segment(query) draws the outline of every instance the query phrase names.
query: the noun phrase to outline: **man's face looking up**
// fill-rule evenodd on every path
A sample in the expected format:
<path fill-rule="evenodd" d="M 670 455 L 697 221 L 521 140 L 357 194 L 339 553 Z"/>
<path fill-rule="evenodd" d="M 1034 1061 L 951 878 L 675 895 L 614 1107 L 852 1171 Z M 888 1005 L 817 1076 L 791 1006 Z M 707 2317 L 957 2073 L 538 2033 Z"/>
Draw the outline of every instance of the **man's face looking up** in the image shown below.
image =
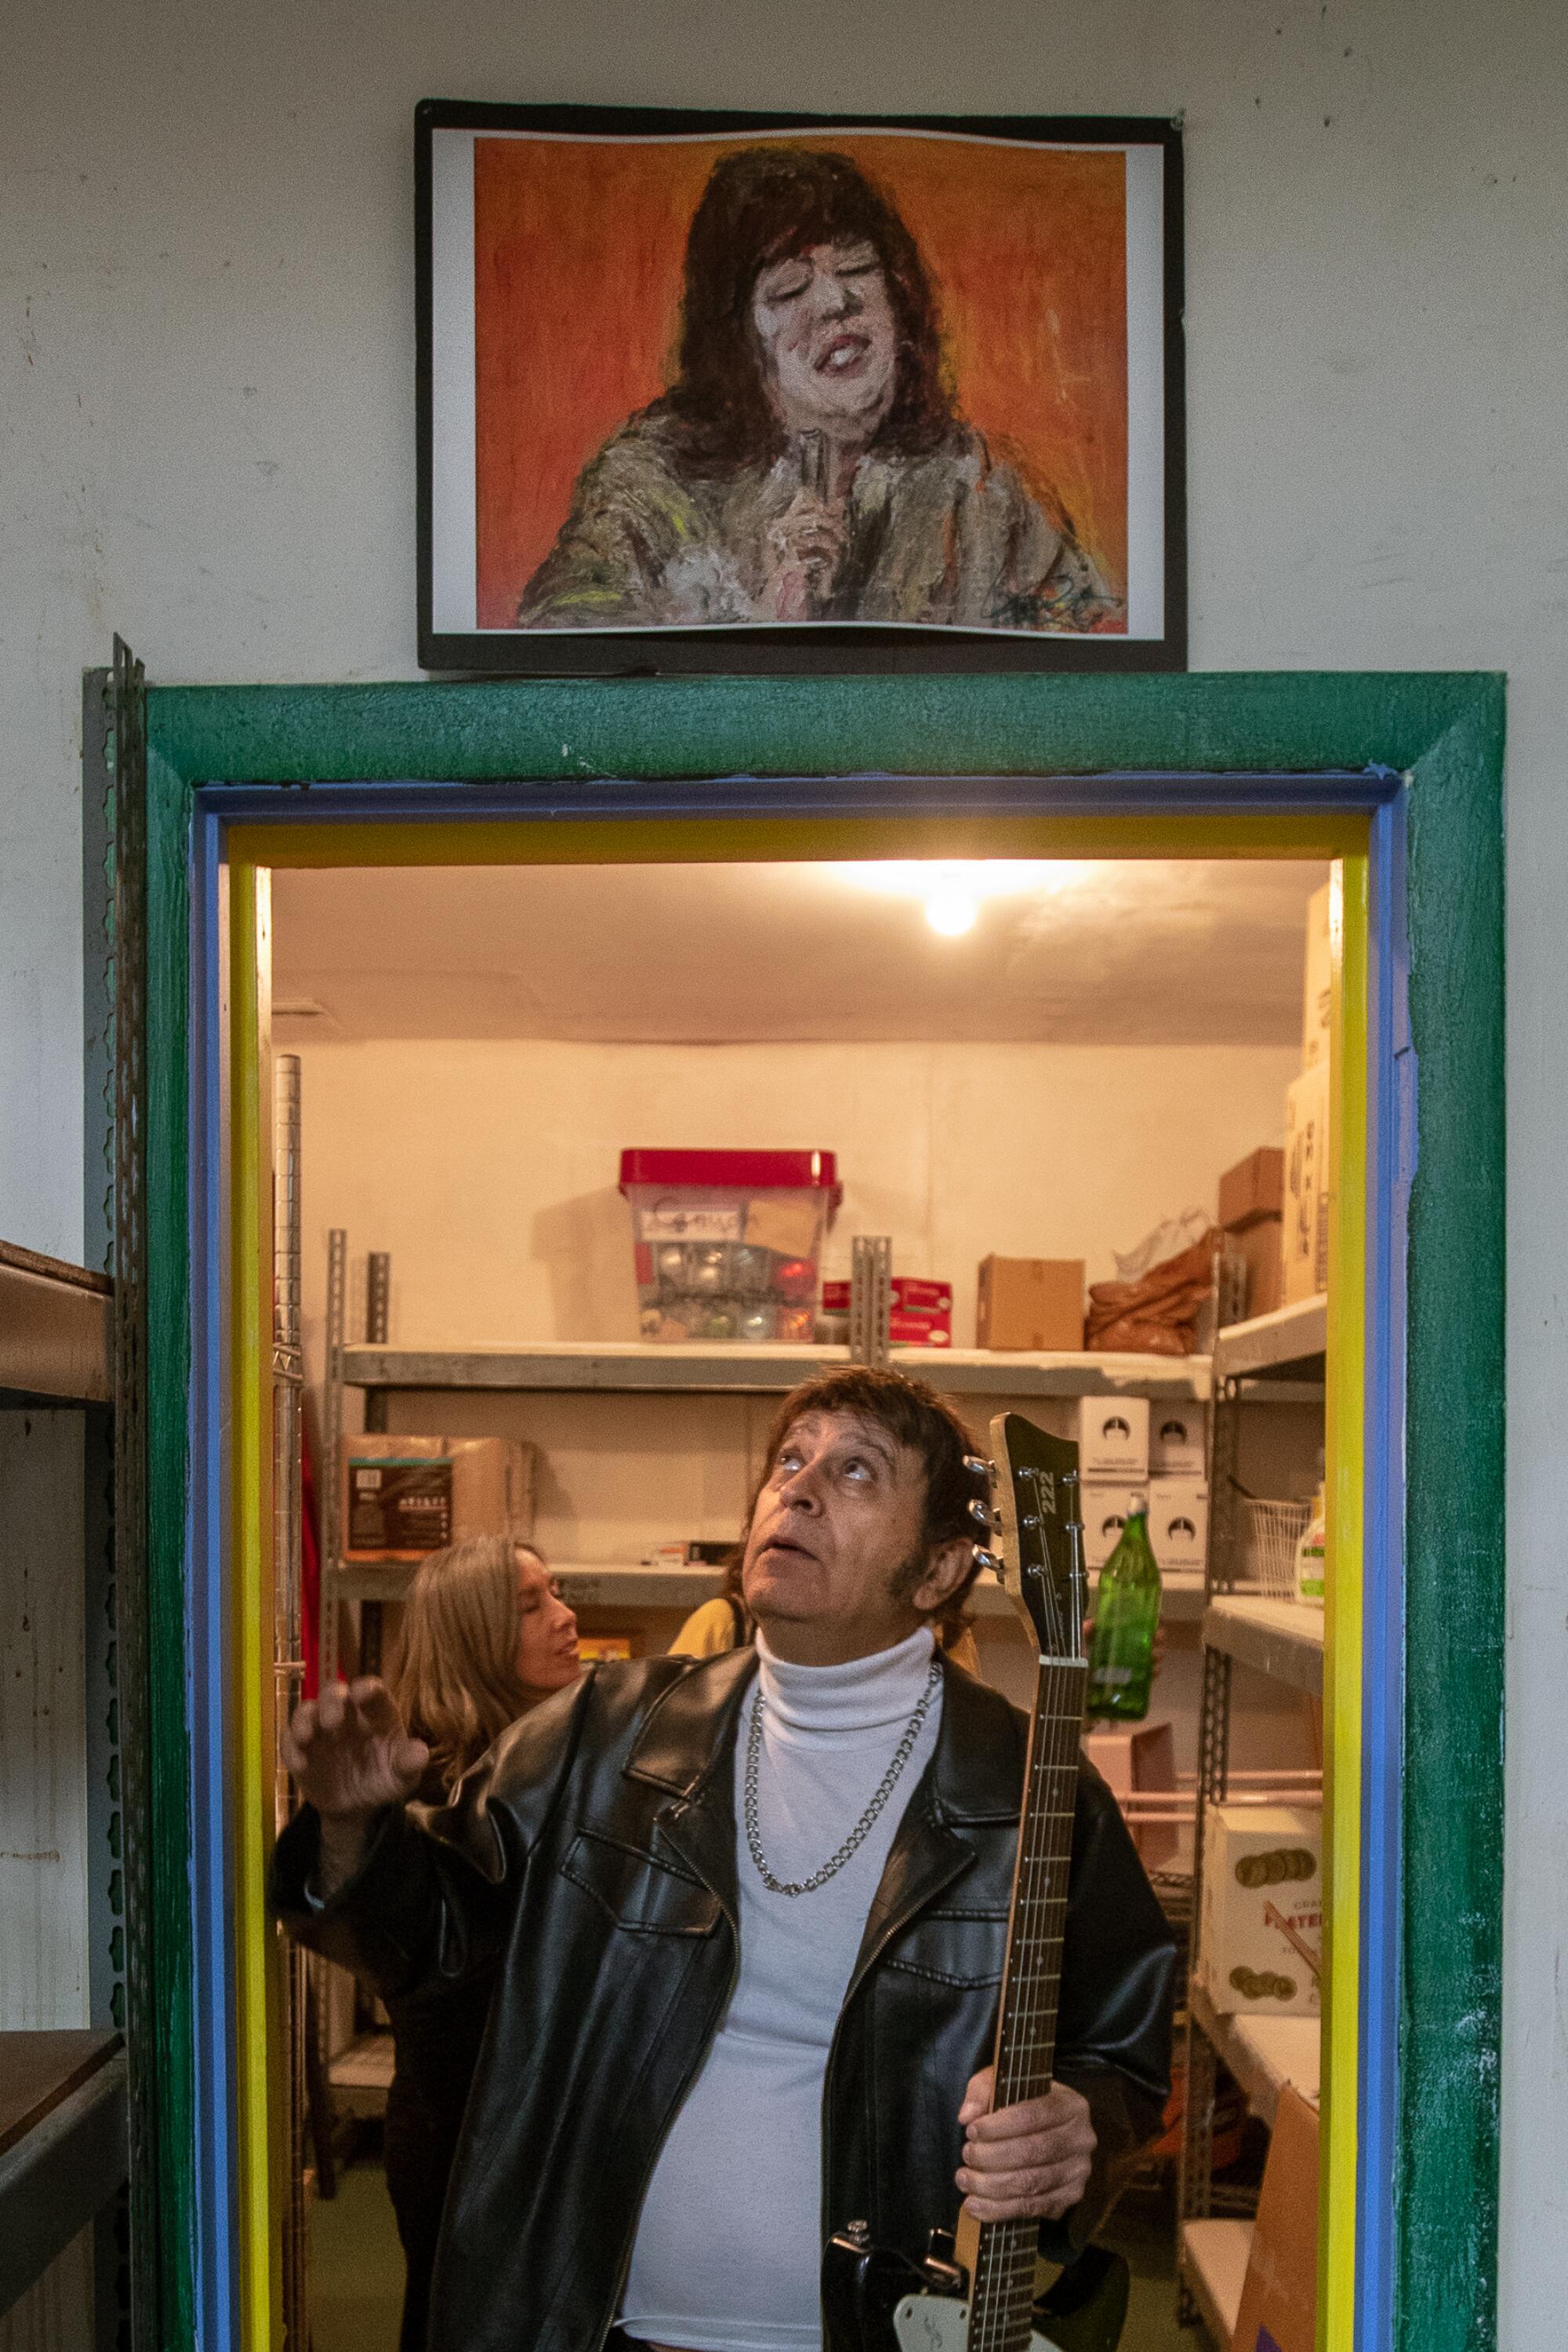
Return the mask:
<path fill-rule="evenodd" d="M 775 1654 L 796 1664 L 831 1664 L 870 1654 L 905 1639 L 963 1579 L 973 1556 L 968 1540 L 952 1542 L 927 1552 L 923 1532 L 927 1477 L 921 1458 L 874 1419 L 846 1412 L 809 1412 L 793 1424 L 780 1445 L 753 1511 L 742 1559 L 743 1598 Z"/>

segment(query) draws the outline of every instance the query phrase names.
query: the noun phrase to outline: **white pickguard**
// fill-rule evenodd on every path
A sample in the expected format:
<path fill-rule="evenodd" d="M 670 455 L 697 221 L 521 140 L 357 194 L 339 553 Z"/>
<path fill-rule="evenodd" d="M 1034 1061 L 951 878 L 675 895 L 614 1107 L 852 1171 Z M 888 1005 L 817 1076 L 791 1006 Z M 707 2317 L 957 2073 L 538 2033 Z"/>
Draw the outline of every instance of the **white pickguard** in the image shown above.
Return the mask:
<path fill-rule="evenodd" d="M 901 2352 L 965 2352 L 970 2306 L 966 2298 L 929 2294 L 913 2294 L 904 2297 L 894 2310 L 892 2325 Z M 1060 2352 L 1053 2341 L 1032 2330 L 1029 2352 Z"/>

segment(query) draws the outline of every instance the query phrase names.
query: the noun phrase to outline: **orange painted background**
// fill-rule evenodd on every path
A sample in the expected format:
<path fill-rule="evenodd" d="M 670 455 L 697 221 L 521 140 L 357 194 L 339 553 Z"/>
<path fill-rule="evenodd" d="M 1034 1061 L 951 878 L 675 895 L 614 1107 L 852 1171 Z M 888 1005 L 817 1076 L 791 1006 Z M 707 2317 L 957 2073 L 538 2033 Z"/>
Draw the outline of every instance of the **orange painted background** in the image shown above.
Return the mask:
<path fill-rule="evenodd" d="M 1055 493 L 1114 585 L 1126 587 L 1127 392 L 1124 160 L 1118 150 L 1068 152 L 915 138 L 824 134 L 782 140 L 629 143 L 480 138 L 475 141 L 476 425 L 479 625 L 512 627 L 519 596 L 566 518 L 579 469 L 631 414 L 658 396 L 673 377 L 686 231 L 715 159 L 738 145 L 791 144 L 847 153 L 891 198 L 918 242 L 941 296 L 946 360 L 962 415 L 1015 459 L 1035 488 Z"/>

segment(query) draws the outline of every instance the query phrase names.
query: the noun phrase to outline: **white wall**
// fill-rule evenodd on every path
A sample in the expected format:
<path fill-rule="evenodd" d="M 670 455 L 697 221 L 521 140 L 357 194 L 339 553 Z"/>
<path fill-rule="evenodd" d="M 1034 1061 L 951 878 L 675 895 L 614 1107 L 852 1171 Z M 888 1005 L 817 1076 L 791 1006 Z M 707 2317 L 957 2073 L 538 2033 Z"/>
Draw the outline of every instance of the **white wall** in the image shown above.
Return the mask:
<path fill-rule="evenodd" d="M 1113 1248 L 1129 1249 L 1163 1218 L 1194 1205 L 1213 1213 L 1219 1174 L 1259 1143 L 1282 1140 L 1285 1088 L 1300 1065 L 1295 1048 L 1114 1048 L 949 1045 L 703 1047 L 474 1041 L 387 1041 L 301 1046 L 302 1058 L 304 1314 L 311 1377 L 318 1376 L 328 1230 L 347 1228 L 358 1303 L 368 1250 L 392 1252 L 394 1343 L 442 1346 L 528 1339 L 634 1339 L 638 1334 L 628 1211 L 616 1188 L 623 1145 L 805 1147 L 835 1150 L 846 1196 L 823 1260 L 829 1275 L 847 1275 L 854 1232 L 890 1233 L 896 1270 L 952 1282 L 955 1345 L 973 1345 L 976 1266 L 984 1254 L 1085 1258 L 1090 1281 L 1114 1276 Z"/>
<path fill-rule="evenodd" d="M 1556 0 L 1108 1 L 1078 10 L 1014 0 L 961 12 L 934 1 L 587 0 L 571 9 L 449 0 L 121 6 L 11 0 L 0 101 L 0 1233 L 68 1255 L 80 1242 L 77 675 L 123 629 L 161 679 L 355 678 L 411 673 L 413 625 L 411 113 L 421 94 L 846 108 L 1184 112 L 1187 128 L 1193 661 L 1199 668 L 1488 666 L 1510 671 L 1510 1843 L 1501 2340 L 1554 2341 L 1568 2296 L 1568 2042 L 1557 2001 L 1568 1916 L 1568 1811 L 1559 1734 L 1568 1662 L 1560 1505 L 1565 1473 L 1562 1169 L 1568 1148 L 1568 1027 L 1560 1017 L 1562 908 L 1568 895 L 1568 604 L 1563 421 L 1568 16 Z"/>

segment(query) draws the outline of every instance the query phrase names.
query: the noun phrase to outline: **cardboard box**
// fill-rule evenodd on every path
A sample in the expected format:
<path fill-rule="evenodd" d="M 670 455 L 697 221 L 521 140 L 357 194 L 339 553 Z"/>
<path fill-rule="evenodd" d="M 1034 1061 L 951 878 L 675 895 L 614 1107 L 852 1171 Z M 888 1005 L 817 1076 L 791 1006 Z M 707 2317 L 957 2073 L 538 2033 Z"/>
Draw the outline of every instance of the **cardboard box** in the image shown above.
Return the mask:
<path fill-rule="evenodd" d="M 533 1529 L 535 1448 L 520 1441 L 497 1438 L 459 1439 L 373 1433 L 342 1439 L 341 1485 L 344 1559 L 358 1563 L 416 1562 L 427 1554 L 472 1537 L 498 1533 L 528 1542 Z"/>
<path fill-rule="evenodd" d="M 1175 1792 L 1176 1781 L 1173 1727 L 1169 1721 L 1088 1729 L 1082 1738 L 1082 1752 L 1100 1773 L 1119 1801 L 1144 1791 Z M 1175 1857 L 1180 1836 L 1173 1822 L 1142 1822 L 1130 1824 L 1135 1845 L 1146 1868 L 1159 1868 Z"/>
<path fill-rule="evenodd" d="M 1202 1475 L 1152 1478 L 1148 1491 L 1148 1530 L 1151 1546 L 1161 1572 L 1202 1570 L 1205 1563 L 1208 1528 L 1208 1488 Z"/>
<path fill-rule="evenodd" d="M 1315 2352 L 1318 2263 L 1319 2112 L 1288 2083 L 1279 2092 L 1242 2294 L 1229 2352 Z"/>
<path fill-rule="evenodd" d="M 1079 1474 L 1085 1480 L 1108 1480 L 1142 1485 L 1148 1475 L 1150 1444 L 1150 1405 L 1147 1398 L 1081 1397 L 1079 1402 Z"/>
<path fill-rule="evenodd" d="M 1330 1075 L 1327 1061 L 1321 1062 L 1291 1083 L 1287 1093 L 1286 1203 L 1281 1236 L 1283 1304 L 1292 1304 L 1325 1293 L 1328 1286 L 1328 1234 L 1330 1192 Z"/>
<path fill-rule="evenodd" d="M 979 1266 L 976 1321 L 976 1346 L 998 1350 L 1081 1351 L 1084 1342 L 1085 1262 L 1009 1258 L 990 1255 Z"/>
<path fill-rule="evenodd" d="M 1331 918 L 1332 908 L 1331 885 L 1324 884 L 1309 901 L 1305 964 L 1302 1055 L 1302 1069 L 1309 1070 L 1328 1062 L 1331 1030 L 1332 944 Z"/>
<path fill-rule="evenodd" d="M 1247 1268 L 1247 1290 L 1243 1315 L 1248 1318 L 1271 1313 L 1283 1303 L 1283 1217 L 1278 1216 L 1262 1220 L 1227 1236 L 1227 1248 L 1243 1259 Z"/>
<path fill-rule="evenodd" d="M 1144 1484 L 1085 1480 L 1079 1487 L 1080 1507 L 1084 1529 L 1084 1555 L 1086 1567 L 1094 1571 L 1104 1566 L 1120 1537 L 1136 1496 L 1145 1494 Z"/>
<path fill-rule="evenodd" d="M 1215 2011 L 1284 2015 L 1318 2015 L 1322 1936 L 1321 1812 L 1318 1808 L 1222 1804 L 1211 1808 L 1205 1819 L 1199 1948 L 1204 1977 Z"/>
<path fill-rule="evenodd" d="M 1206 1471 L 1206 1406 L 1196 1402 L 1157 1402 L 1151 1407 L 1149 1467 L 1151 1477 L 1173 1476 L 1203 1477 Z"/>
<path fill-rule="evenodd" d="M 1281 1216 L 1283 1205 L 1284 1151 L 1279 1147 L 1260 1147 L 1220 1177 L 1218 1193 L 1218 1223 L 1228 1232 L 1240 1233 L 1262 1219 Z"/>
<path fill-rule="evenodd" d="M 892 1345 L 952 1347 L 952 1285 L 933 1279 L 894 1275 L 890 1286 L 889 1340 Z M 851 1286 L 847 1280 L 825 1281 L 822 1290 L 822 1318 L 831 1338 L 841 1341 L 847 1338 Z"/>

